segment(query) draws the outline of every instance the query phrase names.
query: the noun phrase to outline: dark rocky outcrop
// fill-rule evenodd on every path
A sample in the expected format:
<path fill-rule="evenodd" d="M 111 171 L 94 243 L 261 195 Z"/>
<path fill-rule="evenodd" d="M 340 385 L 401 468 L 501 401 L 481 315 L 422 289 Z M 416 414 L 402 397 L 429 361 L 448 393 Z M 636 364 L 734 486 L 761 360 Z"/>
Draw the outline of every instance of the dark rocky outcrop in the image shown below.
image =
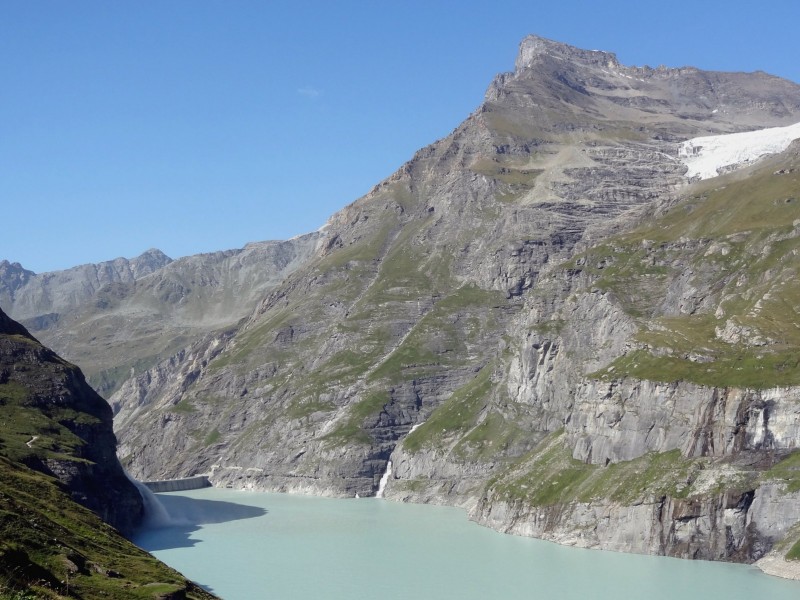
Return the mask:
<path fill-rule="evenodd" d="M 113 432 L 112 415 L 109 404 L 87 384 L 80 370 L 41 345 L 25 328 L 0 311 L 0 414 L 4 422 L 0 432 L 0 454 L 21 462 L 36 470 L 56 477 L 65 487 L 72 499 L 97 513 L 104 520 L 124 532 L 131 533 L 141 522 L 143 509 L 141 497 L 124 472 L 116 456 L 116 438 Z"/>

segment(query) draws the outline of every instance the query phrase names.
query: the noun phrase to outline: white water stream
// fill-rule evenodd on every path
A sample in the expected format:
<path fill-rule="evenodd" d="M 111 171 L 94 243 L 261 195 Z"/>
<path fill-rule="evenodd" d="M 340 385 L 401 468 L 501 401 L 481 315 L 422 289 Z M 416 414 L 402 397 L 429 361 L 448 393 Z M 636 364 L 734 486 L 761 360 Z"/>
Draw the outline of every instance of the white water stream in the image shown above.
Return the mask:
<path fill-rule="evenodd" d="M 148 528 L 159 528 L 180 525 L 184 523 L 178 519 L 173 518 L 155 494 L 145 485 L 131 476 L 126 470 L 125 474 L 128 478 L 136 487 L 142 499 L 145 513 L 142 525 Z"/>
<path fill-rule="evenodd" d="M 384 498 L 384 491 L 387 484 L 392 471 L 392 462 L 390 459 L 387 463 L 387 467 L 384 473 L 379 482 L 379 486 L 378 490 L 376 494 L 376 498 Z"/>
<path fill-rule="evenodd" d="M 389 479 L 392 473 L 392 461 L 388 460 L 386 470 L 382 476 L 379 482 L 379 487 L 375 497 L 378 498 L 384 498 L 384 492 Z M 412 426 L 407 435 L 409 435 L 422 425 L 422 423 L 419 423 Z"/>

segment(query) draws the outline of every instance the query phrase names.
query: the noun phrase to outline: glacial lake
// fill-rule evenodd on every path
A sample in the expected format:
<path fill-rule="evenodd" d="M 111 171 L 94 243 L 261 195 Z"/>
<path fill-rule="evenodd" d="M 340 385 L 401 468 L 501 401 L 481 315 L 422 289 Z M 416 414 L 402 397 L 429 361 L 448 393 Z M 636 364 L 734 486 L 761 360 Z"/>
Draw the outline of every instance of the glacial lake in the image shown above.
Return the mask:
<path fill-rule="evenodd" d="M 800 583 L 771 577 L 750 566 L 634 555 L 564 547 L 538 540 L 501 534 L 468 521 L 463 510 L 445 507 L 403 504 L 379 499 L 336 499 L 207 488 L 195 491 L 156 495 L 179 525 L 142 530 L 133 541 L 225 600 L 358 600 L 363 599 L 418 600 L 599 600 L 628 598 L 730 600 L 760 598 L 796 600 L 800 597 Z"/>

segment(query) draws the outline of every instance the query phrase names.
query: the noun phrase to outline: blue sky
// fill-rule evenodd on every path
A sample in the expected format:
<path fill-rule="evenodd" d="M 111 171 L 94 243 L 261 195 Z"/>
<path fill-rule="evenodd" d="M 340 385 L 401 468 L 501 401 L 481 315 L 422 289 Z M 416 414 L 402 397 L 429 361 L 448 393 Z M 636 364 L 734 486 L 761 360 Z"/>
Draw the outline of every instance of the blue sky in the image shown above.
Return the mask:
<path fill-rule="evenodd" d="M 625 65 L 692 65 L 713 70 L 765 71 L 800 82 L 800 2 L 673 1 L 668 2 L 522 1 L 289 2 L 155 1 L 135 2 L 0 0 L 0 221 L 0 256 L 39 272 L 138 254 L 153 246 L 173 257 L 243 246 L 248 241 L 286 238 L 320 227 L 332 213 L 361 196 L 409 159 L 417 149 L 450 133 L 482 100 L 484 92 L 495 73 L 512 70 L 519 41 L 530 32 L 585 48 L 614 51 Z"/>

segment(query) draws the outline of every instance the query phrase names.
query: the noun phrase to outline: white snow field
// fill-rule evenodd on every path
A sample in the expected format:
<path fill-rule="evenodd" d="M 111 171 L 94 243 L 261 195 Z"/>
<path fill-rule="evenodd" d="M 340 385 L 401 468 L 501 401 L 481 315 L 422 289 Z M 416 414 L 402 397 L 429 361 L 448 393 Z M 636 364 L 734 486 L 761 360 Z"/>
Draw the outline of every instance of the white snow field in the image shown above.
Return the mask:
<path fill-rule="evenodd" d="M 678 151 L 679 159 L 690 168 L 685 175 L 690 178 L 697 176 L 701 179 L 716 177 L 721 169 L 747 165 L 766 155 L 782 152 L 796 139 L 800 137 L 800 122 L 789 126 L 770 128 L 747 132 L 693 138 L 680 144 Z"/>

